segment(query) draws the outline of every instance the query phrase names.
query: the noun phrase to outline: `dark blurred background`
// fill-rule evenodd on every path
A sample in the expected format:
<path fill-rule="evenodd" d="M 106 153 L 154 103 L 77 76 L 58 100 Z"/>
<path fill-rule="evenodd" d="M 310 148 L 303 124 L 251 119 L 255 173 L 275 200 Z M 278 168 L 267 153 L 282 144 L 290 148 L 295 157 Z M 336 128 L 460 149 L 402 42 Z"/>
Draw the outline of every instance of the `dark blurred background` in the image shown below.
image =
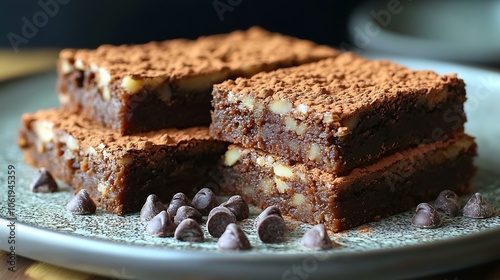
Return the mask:
<path fill-rule="evenodd" d="M 349 14 L 360 1 L 323 0 L 319 1 L 273 1 L 251 0 L 207 0 L 203 1 L 187 0 L 154 0 L 132 1 L 80 0 L 56 0 L 8 1 L 0 0 L 0 47 L 10 47 L 13 43 L 18 45 L 19 49 L 41 47 L 81 47 L 94 48 L 101 44 L 141 43 L 153 40 L 163 40 L 173 38 L 195 38 L 201 35 L 224 33 L 237 29 L 245 29 L 253 25 L 259 25 L 270 30 L 312 40 L 324 44 L 338 46 L 343 42 L 348 42 L 347 21 Z"/>

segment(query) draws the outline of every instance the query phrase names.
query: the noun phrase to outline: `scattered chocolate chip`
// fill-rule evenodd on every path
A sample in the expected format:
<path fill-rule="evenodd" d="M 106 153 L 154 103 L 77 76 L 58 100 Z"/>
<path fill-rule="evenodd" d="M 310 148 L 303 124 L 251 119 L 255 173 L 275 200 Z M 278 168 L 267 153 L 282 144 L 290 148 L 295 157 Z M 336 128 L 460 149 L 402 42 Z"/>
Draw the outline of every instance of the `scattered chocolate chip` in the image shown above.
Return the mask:
<path fill-rule="evenodd" d="M 231 197 L 227 201 L 221 204 L 221 206 L 223 206 L 229 209 L 235 216 L 238 221 L 240 221 L 245 219 L 249 217 L 249 207 L 245 200 L 240 196 L 239 195 L 235 195 Z"/>
<path fill-rule="evenodd" d="M 420 203 L 416 208 L 415 214 L 414 215 L 412 219 L 412 225 L 422 228 L 436 228 L 440 226 L 441 224 L 441 218 L 438 213 L 430 204 L 426 203 Z"/>
<path fill-rule="evenodd" d="M 224 232 L 218 240 L 217 245 L 219 249 L 224 251 L 239 250 L 251 250 L 251 245 L 247 237 L 240 227 L 233 223 L 229 223 Z"/>
<path fill-rule="evenodd" d="M 314 226 L 306 232 L 303 236 L 301 240 L 301 244 L 306 247 L 311 249 L 318 250 L 327 250 L 333 248 L 333 243 L 329 237 L 324 224 L 319 224 Z"/>
<path fill-rule="evenodd" d="M 191 206 L 191 202 L 187 196 L 183 193 L 179 192 L 180 193 L 177 193 L 173 196 L 171 200 L 181 200 L 185 202 L 187 204 L 185 205 Z"/>
<path fill-rule="evenodd" d="M 173 199 L 170 203 L 167 209 L 167 212 L 174 218 L 179 208 L 183 206 L 191 206 L 186 201 L 179 199 Z"/>
<path fill-rule="evenodd" d="M 456 194 L 452 191 L 448 190 L 443 190 L 439 195 L 435 202 L 435 209 L 443 212 L 448 215 L 453 217 L 457 215 L 460 211 L 461 205 L 458 195 Z"/>
<path fill-rule="evenodd" d="M 157 237 L 170 237 L 174 236 L 174 234 L 176 227 L 172 220 L 171 216 L 164 210 L 163 210 L 149 221 L 146 228 L 146 232 L 151 235 Z"/>
<path fill-rule="evenodd" d="M 147 198 L 145 203 L 142 208 L 140 212 L 140 218 L 147 221 L 150 220 L 157 215 L 162 211 L 166 210 L 165 206 L 163 204 L 158 197 L 154 194 L 150 194 Z"/>
<path fill-rule="evenodd" d="M 184 220 L 183 220 L 177 227 L 174 234 L 175 239 L 182 241 L 195 242 L 203 242 L 204 238 L 203 232 L 200 226 L 195 220 L 189 218 Z"/>
<path fill-rule="evenodd" d="M 202 215 L 208 215 L 209 213 L 218 203 L 217 199 L 215 195 L 211 189 L 207 188 L 203 188 L 193 197 L 192 201 L 192 205 L 202 213 Z"/>
<path fill-rule="evenodd" d="M 176 225 L 180 224 L 184 219 L 190 218 L 194 220 L 199 223 L 202 223 L 202 216 L 200 212 L 196 209 L 190 206 L 181 206 L 177 211 L 175 216 L 174 217 L 174 224 Z"/>
<path fill-rule="evenodd" d="M 479 193 L 475 193 L 468 201 L 464 207 L 462 211 L 463 212 L 463 216 L 473 218 L 486 218 L 490 217 L 494 214 L 494 210 L 488 202 L 484 200 L 481 194 Z"/>
<path fill-rule="evenodd" d="M 259 222 L 256 229 L 258 237 L 262 242 L 267 243 L 280 243 L 284 241 L 287 230 L 286 224 L 284 220 L 281 216 L 274 214 L 262 218 Z"/>
<path fill-rule="evenodd" d="M 94 214 L 96 211 L 96 205 L 95 203 L 90 197 L 85 189 L 81 189 L 69 202 L 66 207 L 67 210 L 75 214 L 83 215 L 90 214 Z"/>
<path fill-rule="evenodd" d="M 58 190 L 58 185 L 49 171 L 44 168 L 41 168 L 38 175 L 35 179 L 31 184 L 30 187 L 31 191 L 35 192 L 48 193 L 57 192 Z"/>
<path fill-rule="evenodd" d="M 234 214 L 227 208 L 222 206 L 219 206 L 212 209 L 209 214 L 206 226 L 208 231 L 212 236 L 216 237 L 220 237 L 224 232 L 227 226 L 231 223 L 236 223 L 236 218 Z"/>
<path fill-rule="evenodd" d="M 254 228 L 257 229 L 259 222 L 264 218 L 270 215 L 277 215 L 281 217 L 282 217 L 282 214 L 280 210 L 277 206 L 270 206 L 268 207 L 258 215 L 254 222 Z"/>

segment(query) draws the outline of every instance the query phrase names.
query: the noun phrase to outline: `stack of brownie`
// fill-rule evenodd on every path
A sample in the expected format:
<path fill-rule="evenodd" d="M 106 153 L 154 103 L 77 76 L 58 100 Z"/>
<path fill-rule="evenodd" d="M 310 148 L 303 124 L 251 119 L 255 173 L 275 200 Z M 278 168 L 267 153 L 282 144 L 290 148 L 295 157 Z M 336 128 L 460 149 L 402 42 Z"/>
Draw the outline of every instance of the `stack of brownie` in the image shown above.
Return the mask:
<path fill-rule="evenodd" d="M 238 77 L 249 77 L 259 72 L 300 65 L 339 55 L 339 51 L 307 41 L 265 31 L 259 28 L 251 28 L 245 31 L 237 31 L 227 34 L 202 37 L 195 40 L 180 39 L 139 45 L 113 46 L 105 45 L 93 50 L 62 50 L 58 66 L 58 93 L 60 108 L 41 111 L 23 115 L 18 143 L 24 151 L 24 159 L 33 166 L 46 168 L 57 178 L 78 190 L 85 189 L 96 202 L 111 213 L 122 214 L 139 210 L 149 194 L 157 194 L 165 203 L 174 193 L 183 192 L 189 195 L 202 188 L 207 181 L 207 171 L 214 166 L 226 149 L 227 144 L 209 137 L 208 126 L 210 122 L 211 94 L 213 84 Z"/>
<path fill-rule="evenodd" d="M 218 179 L 222 189 L 227 195 L 240 194 L 249 202 L 264 208 L 276 204 L 284 214 L 304 222 L 325 225 L 327 229 L 337 232 L 409 209 L 421 202 L 433 200 L 443 190 L 448 189 L 460 194 L 469 193 L 475 169 L 473 162 L 476 152 L 475 140 L 464 133 L 465 114 L 462 107 L 466 99 L 464 82 L 455 75 L 439 75 L 431 71 L 414 71 L 388 61 L 370 61 L 348 52 L 335 57 L 308 64 L 226 81 L 214 86 L 212 121 L 209 134 L 216 139 L 233 143 L 224 155 Z"/>

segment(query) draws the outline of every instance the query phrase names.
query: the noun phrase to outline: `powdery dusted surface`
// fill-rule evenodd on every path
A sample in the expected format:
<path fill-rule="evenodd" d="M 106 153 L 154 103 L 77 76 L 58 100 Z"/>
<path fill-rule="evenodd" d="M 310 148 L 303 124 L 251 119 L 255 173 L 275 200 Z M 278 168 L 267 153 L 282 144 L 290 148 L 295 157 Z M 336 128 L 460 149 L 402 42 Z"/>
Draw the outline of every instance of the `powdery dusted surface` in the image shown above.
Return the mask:
<path fill-rule="evenodd" d="M 402 95 L 412 95 L 421 96 L 430 101 L 438 100 L 443 97 L 438 95 L 450 86 L 464 87 L 464 82 L 454 74 L 440 75 L 432 71 L 416 71 L 386 60 L 370 60 L 360 57 L 353 53 L 344 53 L 335 58 L 329 58 L 316 62 L 291 68 L 283 68 L 267 73 L 262 72 L 250 78 L 238 78 L 234 80 L 228 80 L 214 86 L 214 92 L 232 92 L 238 95 L 248 95 L 254 97 L 259 103 L 266 105 L 276 100 L 288 100 L 294 107 L 306 105 L 310 113 L 331 113 L 335 121 L 353 114 L 368 107 L 399 98 Z"/>
<path fill-rule="evenodd" d="M 314 61 L 322 58 L 336 56 L 339 52 L 329 47 L 317 45 L 311 41 L 299 39 L 267 31 L 258 27 L 253 27 L 247 30 L 201 37 L 196 40 L 176 39 L 160 42 L 153 42 L 137 45 L 124 45 L 118 46 L 104 45 L 94 50 L 83 49 L 79 50 L 69 49 L 61 51 L 60 58 L 69 60 L 70 62 L 81 61 L 84 68 L 89 68 L 93 65 L 109 70 L 111 81 L 118 80 L 128 75 L 132 75 L 135 79 L 160 77 L 172 81 L 178 80 L 185 77 L 219 72 L 224 70 L 237 71 L 243 68 L 280 63 Z"/>

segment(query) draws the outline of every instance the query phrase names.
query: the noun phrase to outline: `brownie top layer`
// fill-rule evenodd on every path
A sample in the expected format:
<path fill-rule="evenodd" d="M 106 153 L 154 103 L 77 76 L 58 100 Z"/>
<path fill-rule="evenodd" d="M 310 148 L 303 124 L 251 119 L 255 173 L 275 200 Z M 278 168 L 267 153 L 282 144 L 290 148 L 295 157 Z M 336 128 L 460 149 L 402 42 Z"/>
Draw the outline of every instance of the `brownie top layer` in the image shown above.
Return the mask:
<path fill-rule="evenodd" d="M 128 136 L 122 136 L 118 133 L 94 123 L 88 119 L 79 115 L 69 113 L 62 110 L 50 109 L 48 110 L 41 110 L 33 114 L 24 114 L 22 117 L 22 125 L 29 130 L 33 130 L 37 134 L 39 139 L 46 142 L 50 142 L 54 137 L 60 137 L 58 131 L 63 131 L 75 139 L 76 141 L 68 141 L 72 143 L 85 143 L 85 146 L 105 148 L 110 151 L 145 150 L 156 145 L 167 146 L 176 146 L 184 142 L 203 140 L 210 140 L 207 127 L 195 127 L 184 129 L 167 129 Z"/>
<path fill-rule="evenodd" d="M 181 39 L 176 39 L 160 42 L 153 42 L 137 45 L 123 45 L 119 46 L 103 45 L 94 50 L 83 49 L 79 50 L 65 49 L 60 54 L 60 59 L 74 63 L 74 67 L 82 70 L 88 68 L 105 68 L 109 73 L 111 81 L 125 77 L 130 76 L 136 79 L 161 77 L 163 79 L 177 80 L 187 76 L 206 74 L 227 70 L 243 70 L 264 64 L 270 64 L 287 61 L 309 61 L 311 57 L 315 60 L 336 55 L 340 52 L 326 46 L 320 46 L 308 40 L 303 40 L 267 31 L 258 27 L 253 27 L 245 31 L 236 31 L 226 34 L 204 36 L 195 40 Z"/>
<path fill-rule="evenodd" d="M 334 58 L 329 58 L 316 62 L 290 68 L 284 68 L 266 73 L 261 72 L 249 78 L 238 78 L 234 80 L 228 80 L 214 86 L 215 90 L 229 95 L 229 100 L 242 100 L 248 104 L 259 103 L 264 106 L 270 105 L 272 112 L 275 107 L 279 113 L 295 110 L 306 115 L 311 112 L 332 114 L 333 121 L 341 119 L 363 108 L 376 106 L 404 95 L 414 95 L 424 98 L 425 102 L 438 102 L 447 98 L 449 86 L 464 87 L 464 82 L 454 74 L 446 75 L 439 75 L 432 71 L 415 71 L 386 60 L 369 60 L 358 56 L 352 53 L 344 53 Z"/>

